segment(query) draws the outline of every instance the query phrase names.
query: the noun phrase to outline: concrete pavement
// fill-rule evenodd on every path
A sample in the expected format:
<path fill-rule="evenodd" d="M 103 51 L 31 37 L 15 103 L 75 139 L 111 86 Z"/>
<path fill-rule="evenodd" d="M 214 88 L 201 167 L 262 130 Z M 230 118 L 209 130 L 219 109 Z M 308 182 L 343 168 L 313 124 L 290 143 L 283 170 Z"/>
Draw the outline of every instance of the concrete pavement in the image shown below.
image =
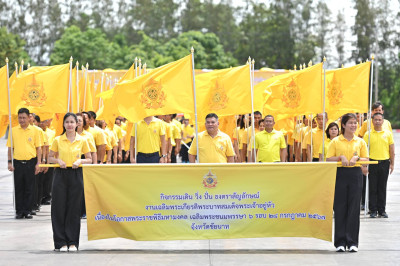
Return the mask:
<path fill-rule="evenodd" d="M 87 240 L 86 220 L 82 220 L 82 225 L 80 241 L 80 251 L 74 254 L 53 252 L 53 245 L 50 212 L 50 206 L 43 206 L 41 211 L 31 220 L 14 220 L 12 175 L 7 169 L 6 139 L 0 139 L 0 265 L 118 265 L 291 265 L 400 265 L 400 159 L 396 158 L 395 171 L 389 179 L 388 187 L 387 210 L 390 219 L 377 218 L 373 219 L 361 217 L 360 248 L 359 253 L 336 253 L 332 243 L 316 239 L 298 238 L 276 238 L 182 241 L 146 241 L 142 242 L 123 239 L 111 239 L 91 241 Z M 400 133 L 395 133 L 396 150 L 400 150 Z"/>

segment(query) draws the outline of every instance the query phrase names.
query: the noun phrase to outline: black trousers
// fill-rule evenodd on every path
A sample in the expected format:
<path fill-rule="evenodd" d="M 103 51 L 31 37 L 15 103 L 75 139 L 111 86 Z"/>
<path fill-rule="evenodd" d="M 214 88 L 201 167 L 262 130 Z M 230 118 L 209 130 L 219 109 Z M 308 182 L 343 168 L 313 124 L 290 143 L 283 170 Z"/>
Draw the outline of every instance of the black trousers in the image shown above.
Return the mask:
<path fill-rule="evenodd" d="M 38 173 L 40 174 L 35 175 L 35 185 L 34 194 L 34 198 L 32 206 L 32 210 L 38 209 L 40 207 L 43 195 L 43 188 L 44 174 L 42 173 Z"/>
<path fill-rule="evenodd" d="M 348 247 L 353 246 L 358 246 L 359 238 L 360 214 L 360 204 L 362 189 L 362 172 L 360 167 L 354 167 L 350 168 L 342 167 L 338 167 L 337 171 L 335 193 L 334 202 L 335 222 L 334 243 L 335 247 L 342 246 Z"/>
<path fill-rule="evenodd" d="M 182 158 L 182 162 L 185 163 L 185 162 L 189 162 L 188 148 L 184 145 L 182 143 L 181 147 L 180 154 Z M 189 147 L 190 147 L 192 142 L 188 142 L 190 143 L 185 144 Z"/>
<path fill-rule="evenodd" d="M 35 166 L 37 162 L 36 158 L 27 161 L 15 160 L 13 161 L 14 165 L 14 179 L 15 195 L 16 215 L 25 215 L 30 214 L 31 209 L 34 202 L 35 178 Z"/>
<path fill-rule="evenodd" d="M 171 158 L 171 163 L 177 163 L 176 159 L 175 150 L 175 146 L 172 147 Z"/>
<path fill-rule="evenodd" d="M 160 158 L 159 153 L 160 152 L 157 152 L 149 154 L 138 152 L 137 155 L 137 163 L 159 163 Z"/>
<path fill-rule="evenodd" d="M 380 161 L 379 160 L 377 165 L 370 165 L 369 168 L 369 208 L 372 213 L 378 211 L 381 215 L 381 213 L 385 212 L 386 203 L 387 187 L 387 183 L 389 174 L 390 162 L 389 160 L 384 160 Z M 370 159 L 372 162 L 376 160 Z"/>
<path fill-rule="evenodd" d="M 66 246 L 75 245 L 79 248 L 79 241 L 81 222 L 80 218 L 81 210 L 81 203 L 83 192 L 83 181 L 82 168 L 74 169 L 70 168 L 64 169 L 56 168 L 54 177 L 51 212 L 54 245 L 56 249 Z"/>
<path fill-rule="evenodd" d="M 319 158 L 312 158 L 312 162 L 319 162 Z"/>
<path fill-rule="evenodd" d="M 43 181 L 43 193 L 42 204 L 47 201 L 50 201 L 51 199 L 51 193 L 53 181 L 54 172 L 54 168 L 49 167 L 47 173 L 44 174 Z"/>

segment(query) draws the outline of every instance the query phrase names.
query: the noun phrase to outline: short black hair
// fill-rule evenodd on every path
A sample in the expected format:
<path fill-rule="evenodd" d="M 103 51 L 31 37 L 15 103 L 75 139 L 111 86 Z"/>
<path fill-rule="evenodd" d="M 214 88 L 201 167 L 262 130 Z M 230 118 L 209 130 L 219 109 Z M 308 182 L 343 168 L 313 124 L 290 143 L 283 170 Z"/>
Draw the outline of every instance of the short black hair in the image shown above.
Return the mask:
<path fill-rule="evenodd" d="M 265 120 L 267 118 L 271 117 L 273 120 L 274 122 L 274 117 L 271 115 L 266 115 L 264 119 Z"/>
<path fill-rule="evenodd" d="M 381 105 L 382 109 L 383 110 L 384 110 L 384 106 L 383 105 L 380 101 L 376 101 L 372 106 L 372 108 L 371 106 L 372 110 L 374 110 L 380 107 Z"/>
<path fill-rule="evenodd" d="M 34 120 L 35 118 L 36 122 L 40 123 L 41 121 L 39 116 L 37 115 L 35 115 Z"/>
<path fill-rule="evenodd" d="M 24 113 L 28 115 L 28 117 L 30 113 L 29 109 L 25 108 L 21 108 L 18 110 L 18 114 L 23 114 Z"/>
<path fill-rule="evenodd" d="M 353 118 L 354 119 L 357 121 L 357 118 L 355 114 L 353 113 L 347 113 L 342 116 L 341 123 L 341 133 L 344 134 L 345 132 L 344 124 L 345 125 L 346 125 L 348 121 L 349 120 Z"/>
<path fill-rule="evenodd" d="M 325 131 L 327 138 L 331 139 L 330 132 L 329 134 L 329 129 L 333 127 L 337 127 L 338 129 L 338 135 L 339 133 L 339 127 L 337 123 L 333 122 L 331 122 L 328 126 L 326 130 Z"/>
<path fill-rule="evenodd" d="M 91 118 L 96 119 L 97 116 L 95 112 L 91 111 L 89 111 L 87 112 L 89 119 Z"/>
<path fill-rule="evenodd" d="M 209 113 L 206 117 L 205 119 L 212 118 L 216 118 L 218 121 L 218 117 L 217 114 L 213 113 Z"/>
<path fill-rule="evenodd" d="M 255 110 L 254 115 L 258 115 L 262 116 L 262 113 L 260 111 L 256 111 Z"/>
<path fill-rule="evenodd" d="M 382 116 L 382 119 L 384 119 L 384 115 L 380 113 L 375 113 L 372 117 L 372 119 L 376 117 L 374 116 L 378 116 L 378 115 Z"/>

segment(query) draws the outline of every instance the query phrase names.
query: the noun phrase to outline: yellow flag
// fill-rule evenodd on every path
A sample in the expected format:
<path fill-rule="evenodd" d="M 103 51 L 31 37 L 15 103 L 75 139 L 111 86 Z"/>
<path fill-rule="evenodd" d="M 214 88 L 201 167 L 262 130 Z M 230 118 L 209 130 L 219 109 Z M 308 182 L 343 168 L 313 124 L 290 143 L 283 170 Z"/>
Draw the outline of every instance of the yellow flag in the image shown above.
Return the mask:
<path fill-rule="evenodd" d="M 119 116 L 118 109 L 116 104 L 113 98 L 114 91 L 114 87 L 113 89 L 108 90 L 98 95 L 103 100 L 103 104 L 97 112 L 97 120 L 105 120 L 110 127 L 112 128 L 116 117 Z"/>
<path fill-rule="evenodd" d="M 80 101 L 80 110 L 85 111 L 92 111 L 93 109 L 92 93 L 91 89 L 92 89 L 91 83 L 89 80 L 89 78 L 86 73 L 86 68 L 85 71 L 82 71 L 81 79 L 79 81 Z"/>
<path fill-rule="evenodd" d="M 66 112 L 68 103 L 69 73 L 69 64 L 41 67 L 32 67 L 20 73 L 11 86 L 11 99 L 12 113 L 16 114 L 19 108 L 26 107 L 32 112 L 37 113 L 57 113 Z"/>
<path fill-rule="evenodd" d="M 127 80 L 131 80 L 135 78 L 135 64 L 133 63 L 132 65 L 126 73 L 120 78 L 119 82 L 121 82 Z"/>
<path fill-rule="evenodd" d="M 326 90 L 325 94 L 326 104 L 326 110 L 330 119 L 336 119 L 345 113 L 354 112 L 358 112 L 363 113 L 368 112 L 368 104 L 369 82 L 371 62 L 370 61 L 351 67 L 332 70 L 326 72 Z"/>
<path fill-rule="evenodd" d="M 132 122 L 136 122 L 146 117 L 154 115 L 161 115 L 175 113 L 193 113 L 194 109 L 193 85 L 192 70 L 192 55 L 189 55 L 179 60 L 160 67 L 147 74 L 140 76 L 133 80 L 127 80 L 117 84 L 114 88 L 114 99 L 118 106 L 119 113 Z"/>
<path fill-rule="evenodd" d="M 0 96 L 1 94 L 0 101 L 0 115 L 3 115 L 8 114 L 9 110 L 8 105 L 8 93 L 7 74 L 7 66 L 3 66 L 5 67 L 0 68 Z"/>
<path fill-rule="evenodd" d="M 271 78 L 256 85 L 256 87 L 261 86 L 265 88 L 264 116 L 270 114 L 276 116 L 279 116 L 279 120 L 301 114 L 316 113 L 321 113 L 323 109 L 322 70 L 323 63 L 320 63 L 306 69 L 285 74 Z"/>
<path fill-rule="evenodd" d="M 197 100 L 198 120 L 203 121 L 208 113 L 215 113 L 220 116 L 227 116 L 247 113 L 251 113 L 251 90 L 250 69 L 250 65 L 245 65 L 237 67 L 219 70 L 214 71 L 196 76 L 195 80 L 196 84 L 196 94 Z"/>

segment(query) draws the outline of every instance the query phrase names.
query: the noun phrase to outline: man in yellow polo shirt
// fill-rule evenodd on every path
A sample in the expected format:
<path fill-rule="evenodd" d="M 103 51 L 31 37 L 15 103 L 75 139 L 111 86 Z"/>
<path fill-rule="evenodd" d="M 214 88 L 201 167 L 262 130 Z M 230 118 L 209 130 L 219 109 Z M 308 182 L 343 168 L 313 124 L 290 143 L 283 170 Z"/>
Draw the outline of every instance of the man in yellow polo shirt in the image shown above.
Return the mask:
<path fill-rule="evenodd" d="M 229 136 L 218 129 L 219 125 L 218 118 L 217 114 L 211 113 L 206 116 L 206 120 L 205 124 L 206 130 L 198 134 L 198 140 L 199 152 L 198 161 L 201 163 L 233 163 L 235 154 L 231 140 Z M 195 163 L 196 158 L 197 154 L 197 141 L 196 137 L 195 137 L 190 147 L 189 152 L 189 159 L 190 163 Z"/>
<path fill-rule="evenodd" d="M 106 153 L 106 141 L 107 143 L 105 132 L 97 126 L 95 125 L 96 121 L 96 113 L 92 111 L 89 111 L 86 113 L 88 117 L 88 127 L 84 129 L 86 130 L 92 134 L 95 141 L 97 152 L 97 162 L 93 161 L 93 165 L 97 163 L 102 164 Z M 84 115 L 84 119 L 85 117 L 85 113 L 83 113 Z"/>
<path fill-rule="evenodd" d="M 323 123 L 324 115 L 323 113 L 319 113 L 316 117 L 317 124 L 316 128 L 312 129 L 312 146 L 311 143 L 311 134 L 307 139 L 306 137 L 307 153 L 307 161 L 312 162 L 310 161 L 317 162 L 319 161 L 319 154 L 320 146 L 322 145 L 323 135 L 326 141 L 326 137 L 325 130 L 323 127 Z M 325 122 L 327 122 L 328 121 L 327 114 L 325 114 Z"/>
<path fill-rule="evenodd" d="M 130 159 L 131 163 L 166 163 L 167 161 L 166 129 L 165 124 L 159 119 L 151 116 L 145 118 L 137 123 L 137 161 L 135 158 L 135 136 L 135 128 L 132 129 L 130 143 Z M 161 159 L 160 156 L 160 150 L 161 152 Z"/>
<path fill-rule="evenodd" d="M 41 161 L 36 159 L 42 157 L 41 152 L 41 145 L 39 132 L 32 127 L 29 123 L 29 110 L 25 108 L 18 109 L 18 119 L 19 125 L 12 128 L 12 140 L 13 156 L 14 160 L 12 162 L 11 137 L 9 137 L 7 142 L 8 150 L 8 171 L 14 171 L 15 198 L 16 214 L 16 219 L 21 219 L 23 218 L 32 219 L 31 209 L 34 199 L 35 177 L 40 171 L 39 165 Z"/>
<path fill-rule="evenodd" d="M 378 165 L 369 165 L 369 202 L 370 218 L 376 218 L 378 214 L 382 217 L 387 218 L 389 217 L 385 210 L 386 208 L 386 204 L 387 184 L 389 173 L 391 174 L 394 168 L 395 150 L 393 136 L 391 131 L 383 128 L 384 115 L 380 113 L 375 113 L 372 118 L 372 122 L 374 127 L 371 131 L 370 137 L 369 138 L 368 131 L 364 136 L 364 140 L 368 143 L 370 138 L 370 159 L 372 161 L 378 161 Z"/>
<path fill-rule="evenodd" d="M 285 138 L 283 133 L 274 129 L 275 122 L 273 115 L 267 115 L 264 120 L 265 130 L 262 131 L 256 134 L 255 139 L 256 144 L 257 162 L 285 162 L 287 157 L 286 144 Z"/>
<path fill-rule="evenodd" d="M 242 151 L 241 158 L 243 162 L 249 161 L 247 162 L 251 162 L 253 161 L 249 158 L 246 160 L 248 153 L 247 155 L 248 147 L 249 143 L 253 135 L 253 131 L 252 126 L 249 126 L 245 131 L 242 137 Z M 253 117 L 254 115 L 254 131 L 256 135 L 259 131 L 260 133 L 259 126 L 259 120 L 263 119 L 262 118 L 262 116 L 261 112 L 257 111 L 255 111 Z"/>
<path fill-rule="evenodd" d="M 379 101 L 378 101 L 374 103 L 371 108 L 371 118 L 375 113 L 379 113 L 384 114 L 384 108 L 383 104 Z M 359 137 L 362 138 L 368 130 L 368 122 L 372 121 L 369 119 L 368 119 L 364 121 L 361 127 L 358 132 Z M 383 129 L 393 132 L 392 131 L 391 123 L 387 120 L 385 118 L 382 125 Z M 374 125 L 371 125 L 371 130 L 373 126 Z"/>

